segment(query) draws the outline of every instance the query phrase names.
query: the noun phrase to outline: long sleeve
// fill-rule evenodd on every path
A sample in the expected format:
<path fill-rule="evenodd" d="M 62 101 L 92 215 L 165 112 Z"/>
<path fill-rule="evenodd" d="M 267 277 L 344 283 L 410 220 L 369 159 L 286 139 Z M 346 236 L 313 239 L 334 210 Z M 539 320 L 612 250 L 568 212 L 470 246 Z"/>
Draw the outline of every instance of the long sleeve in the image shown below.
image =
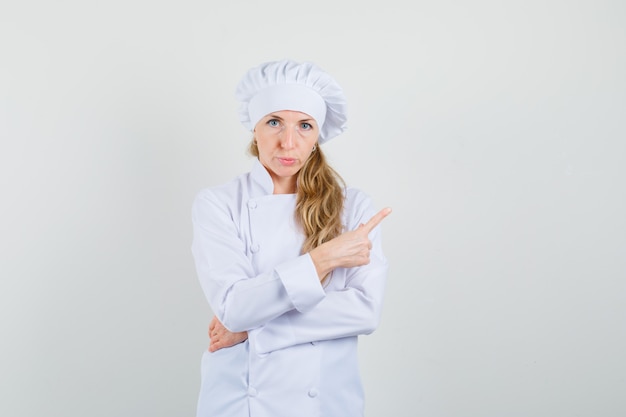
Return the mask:
<path fill-rule="evenodd" d="M 380 225 L 371 232 L 370 236 L 373 246 L 368 265 L 347 269 L 338 269 L 332 273 L 338 277 L 345 276 L 345 286 L 338 288 L 328 289 L 326 296 L 322 301 L 307 311 L 289 311 L 270 321 L 255 332 L 256 350 L 261 353 L 266 353 L 294 345 L 371 333 L 377 328 L 380 319 L 388 265 L 382 250 Z M 370 219 L 374 213 L 369 200 L 361 194 L 356 203 L 350 225 L 354 228 Z"/>
<path fill-rule="evenodd" d="M 325 294 L 319 282 L 315 268 L 309 255 L 292 256 L 264 272 L 257 275 L 249 255 L 249 244 L 241 235 L 237 217 L 240 213 L 225 201 L 237 203 L 239 195 L 224 196 L 207 189 L 197 195 L 192 208 L 193 238 L 192 251 L 201 286 L 214 313 L 227 329 L 234 331 L 244 331 L 253 329 L 289 311 L 307 312 L 325 298 Z"/>

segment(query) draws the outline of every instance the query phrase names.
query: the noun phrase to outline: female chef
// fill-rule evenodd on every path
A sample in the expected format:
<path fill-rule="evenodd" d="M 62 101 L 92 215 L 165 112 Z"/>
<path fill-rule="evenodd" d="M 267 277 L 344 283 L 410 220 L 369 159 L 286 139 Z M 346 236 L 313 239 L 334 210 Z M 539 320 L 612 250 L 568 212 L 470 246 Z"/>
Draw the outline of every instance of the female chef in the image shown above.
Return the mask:
<path fill-rule="evenodd" d="M 340 177 L 327 163 L 320 145 L 344 131 L 346 120 L 346 101 L 342 90 L 333 78 L 314 64 L 286 60 L 266 63 L 249 70 L 239 84 L 236 95 L 241 104 L 240 120 L 253 133 L 249 151 L 256 157 L 251 170 L 226 184 L 202 190 L 193 202 L 192 215 L 194 232 L 192 250 L 201 286 L 215 315 L 209 327 L 210 347 L 202 356 L 202 379 L 197 412 L 197 417 L 355 417 L 363 415 L 364 401 L 357 360 L 357 337 L 374 331 L 379 322 L 388 265 L 381 248 L 380 221 L 392 211 L 388 208 L 376 213 L 369 198 L 359 190 L 344 186 Z"/>

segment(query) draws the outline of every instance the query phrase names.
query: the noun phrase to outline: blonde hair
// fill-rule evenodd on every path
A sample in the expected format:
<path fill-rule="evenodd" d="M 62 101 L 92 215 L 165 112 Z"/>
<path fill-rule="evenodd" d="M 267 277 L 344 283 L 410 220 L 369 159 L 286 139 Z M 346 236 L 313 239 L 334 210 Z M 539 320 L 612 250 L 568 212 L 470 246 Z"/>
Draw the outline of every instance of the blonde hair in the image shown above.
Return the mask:
<path fill-rule="evenodd" d="M 344 231 L 341 219 L 344 203 L 344 195 L 345 183 L 341 177 L 328 163 L 320 147 L 317 146 L 298 173 L 296 192 L 296 202 L 295 217 L 297 222 L 302 228 L 305 235 L 305 239 L 300 253 L 307 253 L 318 246 L 340 235 Z M 259 156 L 258 147 L 253 139 L 249 147 L 248 152 L 255 157 Z M 327 280 L 328 276 L 322 280 Z"/>

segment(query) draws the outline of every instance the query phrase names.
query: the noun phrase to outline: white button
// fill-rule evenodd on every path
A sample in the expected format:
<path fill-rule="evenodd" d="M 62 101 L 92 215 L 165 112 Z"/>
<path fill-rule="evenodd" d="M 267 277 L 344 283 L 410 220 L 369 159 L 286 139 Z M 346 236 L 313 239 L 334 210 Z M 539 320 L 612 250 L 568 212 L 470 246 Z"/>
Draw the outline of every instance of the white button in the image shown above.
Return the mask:
<path fill-rule="evenodd" d="M 309 397 L 313 398 L 317 397 L 318 393 L 318 390 L 314 388 L 311 388 L 308 393 Z"/>
<path fill-rule="evenodd" d="M 257 204 L 255 200 L 249 200 L 248 203 L 248 207 L 251 209 L 255 209 L 257 206 Z"/>
<path fill-rule="evenodd" d="M 249 387 L 248 390 L 248 395 L 251 397 L 255 397 L 257 394 L 257 390 L 255 388 L 251 387 Z"/>
<path fill-rule="evenodd" d="M 251 247 L 251 251 L 254 253 L 258 252 L 260 248 L 260 245 L 258 244 L 253 244 Z"/>

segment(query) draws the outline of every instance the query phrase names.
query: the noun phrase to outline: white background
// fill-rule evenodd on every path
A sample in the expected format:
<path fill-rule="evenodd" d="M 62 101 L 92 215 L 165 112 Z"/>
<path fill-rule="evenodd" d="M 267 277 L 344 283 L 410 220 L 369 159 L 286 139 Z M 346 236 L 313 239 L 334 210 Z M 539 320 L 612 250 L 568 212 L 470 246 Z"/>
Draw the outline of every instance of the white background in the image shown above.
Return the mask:
<path fill-rule="evenodd" d="M 4 1 L 0 7 L 0 416 L 97 417 L 194 416 L 199 382 L 200 355 L 207 344 L 206 328 L 211 315 L 196 278 L 191 255 L 190 207 L 194 194 L 203 187 L 220 184 L 249 169 L 252 161 L 244 152 L 250 136 L 238 122 L 233 88 L 247 69 L 264 61 L 285 58 L 314 61 L 335 76 L 350 101 L 350 130 L 324 147 L 332 163 L 350 184 L 368 192 L 379 207 L 392 206 L 395 212 L 383 223 L 385 250 L 391 265 L 382 324 L 377 332 L 361 339 L 361 363 L 367 398 L 367 416 L 490 417 L 625 416 L 626 406 L 626 3 L 619 1 L 285 1 Z"/>

